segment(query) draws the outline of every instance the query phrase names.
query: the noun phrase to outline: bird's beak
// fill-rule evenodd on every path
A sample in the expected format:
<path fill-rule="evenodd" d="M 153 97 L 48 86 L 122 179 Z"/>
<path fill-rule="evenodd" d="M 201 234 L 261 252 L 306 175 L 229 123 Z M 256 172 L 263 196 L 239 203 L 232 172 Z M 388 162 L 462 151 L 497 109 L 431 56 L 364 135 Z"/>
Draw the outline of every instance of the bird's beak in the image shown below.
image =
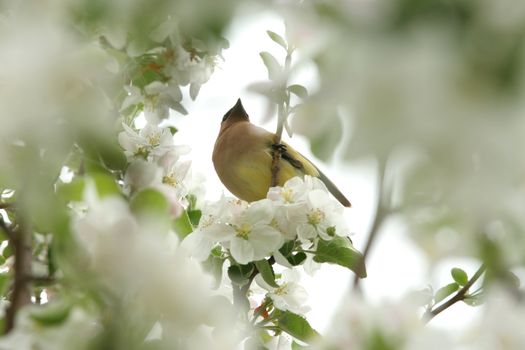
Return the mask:
<path fill-rule="evenodd" d="M 246 117 L 248 116 L 243 106 L 240 98 L 239 98 L 236 104 L 232 108 L 230 113 L 234 115 L 246 116 Z"/>

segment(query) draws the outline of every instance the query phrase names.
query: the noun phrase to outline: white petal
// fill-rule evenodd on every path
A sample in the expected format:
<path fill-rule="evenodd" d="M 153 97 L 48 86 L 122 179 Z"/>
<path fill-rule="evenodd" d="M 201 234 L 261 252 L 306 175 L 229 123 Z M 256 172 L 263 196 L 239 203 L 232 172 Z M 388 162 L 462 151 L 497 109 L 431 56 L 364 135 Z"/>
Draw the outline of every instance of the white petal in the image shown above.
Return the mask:
<path fill-rule="evenodd" d="M 289 262 L 279 250 L 275 250 L 273 254 L 274 257 L 277 264 L 278 264 L 285 267 L 292 268 L 293 266 L 293 265 L 289 263 Z"/>
<path fill-rule="evenodd" d="M 299 224 L 297 228 L 297 233 L 299 237 L 300 238 L 304 240 L 308 240 L 313 238 L 317 236 L 317 232 L 313 225 L 307 224 Z"/>
<path fill-rule="evenodd" d="M 295 283 L 299 281 L 300 279 L 300 274 L 298 270 L 294 269 L 287 269 L 289 270 L 284 270 L 282 273 L 282 279 L 287 282 L 291 282 Z"/>
<path fill-rule="evenodd" d="M 195 231 L 187 236 L 181 243 L 181 248 L 188 252 L 188 254 L 192 256 L 199 261 L 203 261 L 207 259 L 214 244 L 214 242 L 208 237 L 204 235 L 199 231 Z"/>
<path fill-rule="evenodd" d="M 161 93 L 165 91 L 167 87 L 166 84 L 163 83 L 158 81 L 154 81 L 143 88 L 148 95 L 153 95 Z"/>
<path fill-rule="evenodd" d="M 225 224 L 220 223 L 216 223 L 201 229 L 209 237 L 216 242 L 221 242 L 225 241 L 230 240 L 235 237 L 235 232 L 232 227 Z"/>
<path fill-rule="evenodd" d="M 253 246 L 255 253 L 255 259 L 258 260 L 263 258 L 269 255 L 280 248 L 283 242 L 283 238 L 279 231 L 275 230 L 272 226 L 262 225 L 261 226 L 253 227 L 248 239 Z"/>
<path fill-rule="evenodd" d="M 252 203 L 249 208 L 245 212 L 241 220 L 245 222 L 253 225 L 260 222 L 263 223 L 270 223 L 273 217 L 273 212 L 274 208 L 272 203 L 269 199 L 264 199 Z"/>
<path fill-rule="evenodd" d="M 230 251 L 234 259 L 238 262 L 242 264 L 246 264 L 257 259 L 254 258 L 254 250 L 251 244 L 246 240 L 238 237 L 234 237 L 230 242 Z"/>

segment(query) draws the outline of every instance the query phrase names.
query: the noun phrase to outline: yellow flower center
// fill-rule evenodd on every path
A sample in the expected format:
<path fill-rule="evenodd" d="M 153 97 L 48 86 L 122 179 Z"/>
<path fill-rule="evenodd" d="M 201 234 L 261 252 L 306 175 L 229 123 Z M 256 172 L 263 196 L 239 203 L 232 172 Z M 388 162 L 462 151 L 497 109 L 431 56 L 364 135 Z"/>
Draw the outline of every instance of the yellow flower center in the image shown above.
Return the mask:
<path fill-rule="evenodd" d="M 163 183 L 173 187 L 176 187 L 178 184 L 177 178 L 175 177 L 173 173 L 170 173 L 170 174 L 163 177 L 162 180 Z"/>
<path fill-rule="evenodd" d="M 251 231 L 251 226 L 248 224 L 244 223 L 239 226 L 236 227 L 236 236 L 247 240 Z"/>
<path fill-rule="evenodd" d="M 293 190 L 289 188 L 287 189 L 283 189 L 281 195 L 283 199 L 286 203 L 292 203 L 293 201 L 293 197 L 292 199 L 293 194 Z"/>
<path fill-rule="evenodd" d="M 288 283 L 285 283 L 273 291 L 273 293 L 280 296 L 288 294 Z"/>
<path fill-rule="evenodd" d="M 200 227 L 202 228 L 206 228 L 212 225 L 215 221 L 215 217 L 211 215 L 207 215 L 207 216 L 202 218 L 199 223 Z"/>
<path fill-rule="evenodd" d="M 157 146 L 160 144 L 160 140 L 161 136 L 160 133 L 153 133 L 147 137 L 148 142 L 152 147 Z"/>
<path fill-rule="evenodd" d="M 316 209 L 307 214 L 308 223 L 312 225 L 318 225 L 325 217 L 325 213 L 319 209 Z"/>
<path fill-rule="evenodd" d="M 149 153 L 145 147 L 140 147 L 135 151 L 134 156 L 140 157 L 147 158 L 147 157 Z"/>

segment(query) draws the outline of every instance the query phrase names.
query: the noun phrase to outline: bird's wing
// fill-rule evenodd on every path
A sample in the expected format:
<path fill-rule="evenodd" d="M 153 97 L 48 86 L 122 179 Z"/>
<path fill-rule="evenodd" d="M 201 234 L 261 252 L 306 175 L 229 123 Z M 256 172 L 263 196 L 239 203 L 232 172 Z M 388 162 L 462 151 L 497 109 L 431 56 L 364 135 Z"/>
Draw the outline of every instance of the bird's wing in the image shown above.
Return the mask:
<path fill-rule="evenodd" d="M 286 148 L 282 154 L 282 158 L 294 167 L 300 170 L 305 174 L 317 177 L 325 184 L 327 188 L 330 192 L 340 203 L 346 207 L 351 207 L 351 203 L 349 201 L 329 178 L 317 168 L 314 164 L 301 154 L 291 147 L 285 144 Z"/>

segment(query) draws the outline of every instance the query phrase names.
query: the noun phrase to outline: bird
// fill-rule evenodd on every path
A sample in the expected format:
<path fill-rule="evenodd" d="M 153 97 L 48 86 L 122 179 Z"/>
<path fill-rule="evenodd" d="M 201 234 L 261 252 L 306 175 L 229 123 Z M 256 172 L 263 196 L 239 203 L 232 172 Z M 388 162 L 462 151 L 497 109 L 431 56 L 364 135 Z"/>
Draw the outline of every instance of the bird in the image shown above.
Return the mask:
<path fill-rule="evenodd" d="M 345 207 L 351 207 L 350 202 L 341 192 L 315 165 L 285 142 L 274 144 L 276 135 L 262 128 L 251 123 L 249 117 L 242 104 L 241 99 L 238 99 L 237 103 L 223 116 L 218 136 L 213 149 L 212 160 L 219 179 L 232 194 L 239 198 L 248 202 L 253 202 L 265 198 L 271 185 L 272 172 L 271 168 L 274 150 L 278 150 L 281 154 L 277 182 L 277 186 L 283 186 L 285 182 L 296 176 L 304 177 L 306 175 L 317 177 L 324 183 L 331 194 Z"/>

